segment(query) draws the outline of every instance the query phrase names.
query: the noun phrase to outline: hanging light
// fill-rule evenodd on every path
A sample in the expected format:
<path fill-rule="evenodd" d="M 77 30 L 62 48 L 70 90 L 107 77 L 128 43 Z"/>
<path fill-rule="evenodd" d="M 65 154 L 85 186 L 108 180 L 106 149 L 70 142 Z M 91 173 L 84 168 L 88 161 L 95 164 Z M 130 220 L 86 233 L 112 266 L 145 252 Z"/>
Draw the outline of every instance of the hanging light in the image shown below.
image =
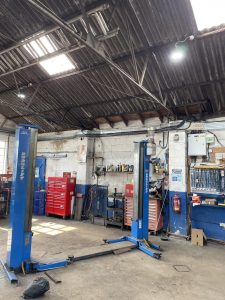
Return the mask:
<path fill-rule="evenodd" d="M 185 56 L 184 50 L 182 48 L 178 47 L 177 47 L 171 52 L 170 57 L 171 61 L 174 62 L 179 62 L 183 60 Z"/>
<path fill-rule="evenodd" d="M 20 92 L 18 92 L 17 95 L 19 98 L 24 99 L 26 98 L 26 95 L 24 93 Z"/>
<path fill-rule="evenodd" d="M 175 43 L 175 47 L 171 53 L 170 54 L 170 58 L 172 62 L 177 63 L 181 61 L 185 58 L 186 53 L 186 49 L 185 45 L 179 45 L 184 43 L 188 40 L 194 40 L 194 36 L 192 35 L 187 37 L 182 41 L 179 41 Z"/>

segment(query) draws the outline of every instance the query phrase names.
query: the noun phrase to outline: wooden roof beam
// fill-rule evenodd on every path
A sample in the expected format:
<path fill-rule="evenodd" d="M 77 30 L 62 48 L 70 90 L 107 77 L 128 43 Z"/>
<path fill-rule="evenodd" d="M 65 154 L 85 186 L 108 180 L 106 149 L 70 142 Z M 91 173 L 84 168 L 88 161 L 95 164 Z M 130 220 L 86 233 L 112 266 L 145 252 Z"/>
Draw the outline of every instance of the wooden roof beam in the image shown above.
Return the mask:
<path fill-rule="evenodd" d="M 127 128 L 128 124 L 128 121 L 125 117 L 124 115 L 120 115 L 120 117 Z"/>

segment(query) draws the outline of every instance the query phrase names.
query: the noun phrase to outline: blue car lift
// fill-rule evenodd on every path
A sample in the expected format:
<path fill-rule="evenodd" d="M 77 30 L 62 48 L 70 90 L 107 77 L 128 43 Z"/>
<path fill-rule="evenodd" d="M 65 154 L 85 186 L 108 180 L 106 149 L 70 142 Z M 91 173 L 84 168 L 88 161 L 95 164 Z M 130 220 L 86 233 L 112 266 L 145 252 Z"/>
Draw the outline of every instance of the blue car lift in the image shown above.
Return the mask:
<path fill-rule="evenodd" d="M 113 253 L 115 250 L 108 249 L 101 252 L 76 257 L 72 256 L 63 260 L 46 263 L 38 262 L 31 258 L 32 233 L 31 229 L 32 223 L 34 180 L 37 137 L 38 128 L 29 124 L 22 124 L 17 127 L 16 132 L 16 143 L 14 157 L 13 179 L 10 212 L 10 226 L 8 235 L 7 252 L 7 256 L 6 263 L 1 260 L 0 261 L 11 283 L 16 283 L 18 280 L 16 274 L 22 271 L 25 273 L 44 271 L 67 266 L 77 261 Z M 137 248 L 149 255 L 155 258 L 159 259 L 161 254 L 152 252 L 149 247 L 160 250 L 159 246 L 148 242 L 148 212 L 149 190 L 149 157 L 147 154 L 147 142 L 143 141 L 139 143 L 135 143 L 135 163 L 134 180 L 135 184 L 134 205 L 134 214 L 132 224 L 131 236 L 127 236 L 113 240 L 105 240 L 107 244 L 128 241 L 134 245 L 131 248 Z"/>
<path fill-rule="evenodd" d="M 157 252 L 152 252 L 150 248 L 161 251 L 160 246 L 159 246 L 148 241 L 148 234 L 149 196 L 149 184 L 150 162 L 150 157 L 147 152 L 148 150 L 147 146 L 149 142 L 145 141 L 135 142 L 134 145 L 135 149 L 134 150 L 134 202 L 132 223 L 131 230 L 131 236 L 124 236 L 117 239 L 109 240 L 105 240 L 105 243 L 109 243 L 108 244 L 121 242 L 128 241 L 136 245 L 138 249 L 154 258 L 158 259 L 161 257 L 161 253 Z"/>

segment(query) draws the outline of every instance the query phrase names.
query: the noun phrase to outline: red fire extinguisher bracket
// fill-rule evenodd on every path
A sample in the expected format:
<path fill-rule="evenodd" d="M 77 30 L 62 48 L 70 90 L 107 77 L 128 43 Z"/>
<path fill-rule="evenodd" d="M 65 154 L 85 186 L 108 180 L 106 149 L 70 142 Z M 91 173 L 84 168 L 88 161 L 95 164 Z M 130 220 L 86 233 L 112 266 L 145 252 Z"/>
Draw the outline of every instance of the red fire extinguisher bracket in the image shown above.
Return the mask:
<path fill-rule="evenodd" d="M 179 195 L 180 194 L 176 194 L 172 197 L 172 201 L 173 211 L 176 213 L 181 213 L 181 199 Z"/>

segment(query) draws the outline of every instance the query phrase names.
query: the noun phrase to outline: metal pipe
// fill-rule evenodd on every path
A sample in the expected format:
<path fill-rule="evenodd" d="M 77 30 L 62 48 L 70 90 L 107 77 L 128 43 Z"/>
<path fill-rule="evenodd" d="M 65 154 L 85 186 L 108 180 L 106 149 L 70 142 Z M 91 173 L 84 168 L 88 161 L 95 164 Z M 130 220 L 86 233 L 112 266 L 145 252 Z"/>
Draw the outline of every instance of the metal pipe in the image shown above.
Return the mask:
<path fill-rule="evenodd" d="M 52 136 L 46 137 L 40 136 L 38 137 L 38 141 L 44 141 L 59 140 L 72 139 L 88 137 L 91 138 L 102 137 L 117 136 L 134 135 L 143 134 L 147 134 L 148 132 L 148 128 L 142 128 L 144 129 L 128 130 L 112 130 L 108 131 L 96 130 L 95 131 L 87 130 L 78 132 L 72 135 L 66 136 Z"/>
<path fill-rule="evenodd" d="M 39 136 L 38 141 L 62 140 L 69 139 L 82 138 L 87 137 L 91 138 L 102 137 L 123 136 L 132 135 L 147 134 L 152 130 L 157 133 L 170 130 L 175 130 L 179 128 L 182 129 L 182 127 L 185 123 L 185 121 L 182 121 L 177 124 L 169 124 L 171 125 L 166 124 L 166 126 L 155 128 L 154 129 L 145 127 L 146 128 L 134 128 L 119 130 L 86 130 L 78 132 L 72 135 L 66 136 L 61 137 L 63 136 L 50 137 L 52 136 L 47 137 L 43 137 Z"/>
<path fill-rule="evenodd" d="M 152 98 L 157 103 L 167 111 L 173 114 L 173 112 L 166 106 L 153 94 L 148 90 L 137 82 L 136 82 L 134 78 L 132 77 L 116 64 L 109 58 L 103 54 L 101 53 L 95 48 L 81 38 L 68 24 L 68 23 L 59 18 L 56 14 L 53 13 L 39 1 L 37 2 L 33 0 L 27 0 L 27 1 L 48 17 L 58 25 L 66 30 L 72 35 L 79 41 L 92 51 L 99 57 L 108 63 L 108 65 L 112 67 L 121 74 L 125 77 L 137 87 Z"/>

